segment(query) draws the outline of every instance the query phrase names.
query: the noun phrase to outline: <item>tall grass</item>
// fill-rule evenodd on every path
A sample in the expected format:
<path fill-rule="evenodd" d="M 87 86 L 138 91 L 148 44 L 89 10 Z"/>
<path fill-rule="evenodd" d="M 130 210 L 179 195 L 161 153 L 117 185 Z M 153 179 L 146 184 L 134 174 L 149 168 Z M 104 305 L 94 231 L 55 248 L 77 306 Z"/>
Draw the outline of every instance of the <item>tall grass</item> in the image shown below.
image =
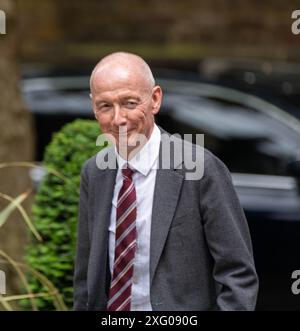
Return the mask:
<path fill-rule="evenodd" d="M 4 310 L 10 311 L 14 310 L 13 307 L 12 302 L 27 299 L 30 304 L 31 310 L 36 311 L 38 310 L 35 299 L 43 297 L 47 297 L 52 299 L 54 308 L 57 310 L 68 310 L 59 292 L 52 283 L 40 272 L 26 264 L 16 261 L 0 248 L 0 262 L 9 266 L 17 274 L 25 294 L 1 295 L 0 293 L 0 304 Z M 12 213 L 16 210 L 21 214 L 22 219 L 33 234 L 37 241 L 42 242 L 43 238 L 36 229 L 32 221 L 22 205 L 22 204 L 30 194 L 33 191 L 29 189 L 16 197 L 12 197 L 0 192 L 0 198 L 4 199 L 10 203 L 2 210 L 0 212 L 0 231 L 4 224 L 9 221 Z M 51 174 L 58 177 L 63 181 L 68 182 L 68 179 L 66 178 L 57 171 L 48 167 L 42 167 L 42 166 L 27 162 L 14 162 L 12 163 L 1 163 L 0 168 L 11 167 L 21 167 L 42 168 Z M 29 275 L 39 281 L 46 290 L 45 292 L 33 293 L 31 290 L 27 280 L 28 275 Z"/>

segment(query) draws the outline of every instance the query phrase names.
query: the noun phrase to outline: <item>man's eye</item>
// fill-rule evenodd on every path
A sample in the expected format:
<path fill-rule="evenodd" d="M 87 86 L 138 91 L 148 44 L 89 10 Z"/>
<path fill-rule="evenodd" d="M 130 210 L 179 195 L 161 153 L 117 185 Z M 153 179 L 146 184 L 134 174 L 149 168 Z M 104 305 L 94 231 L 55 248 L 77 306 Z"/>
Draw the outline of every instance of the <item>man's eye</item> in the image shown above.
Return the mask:
<path fill-rule="evenodd" d="M 126 107 L 130 109 L 135 108 L 137 105 L 137 103 L 132 101 L 128 101 L 127 103 L 126 101 Z"/>
<path fill-rule="evenodd" d="M 100 106 L 99 109 L 101 111 L 108 111 L 111 107 L 111 106 L 107 104 L 104 104 Z"/>

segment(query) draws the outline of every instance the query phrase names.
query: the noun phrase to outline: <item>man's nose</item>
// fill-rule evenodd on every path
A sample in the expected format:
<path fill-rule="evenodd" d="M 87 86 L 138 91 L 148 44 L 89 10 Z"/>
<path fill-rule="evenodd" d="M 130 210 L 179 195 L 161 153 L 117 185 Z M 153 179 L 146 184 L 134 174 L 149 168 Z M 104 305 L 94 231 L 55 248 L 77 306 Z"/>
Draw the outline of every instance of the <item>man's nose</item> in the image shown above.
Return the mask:
<path fill-rule="evenodd" d="M 114 117 L 113 119 L 114 125 L 119 126 L 121 126 L 127 123 L 126 116 L 125 112 L 124 112 L 120 106 L 116 106 L 114 110 Z"/>

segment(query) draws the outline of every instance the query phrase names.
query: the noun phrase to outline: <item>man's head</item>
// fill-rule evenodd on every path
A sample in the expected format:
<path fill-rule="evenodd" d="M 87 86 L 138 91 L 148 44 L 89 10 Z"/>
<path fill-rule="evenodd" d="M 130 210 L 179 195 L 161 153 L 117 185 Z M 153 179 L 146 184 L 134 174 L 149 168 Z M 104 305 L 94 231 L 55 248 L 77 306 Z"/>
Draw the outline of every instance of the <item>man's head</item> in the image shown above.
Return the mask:
<path fill-rule="evenodd" d="M 139 135 L 144 135 L 148 140 L 152 132 L 154 124 L 154 115 L 157 114 L 160 108 L 162 97 L 162 91 L 160 87 L 155 84 L 151 70 L 145 61 L 140 57 L 136 55 L 128 53 L 119 52 L 113 53 L 105 57 L 97 64 L 92 73 L 90 82 L 92 105 L 95 116 L 99 123 L 103 133 L 109 134 L 113 136 L 116 142 L 117 148 L 119 148 L 120 137 L 125 132 L 127 139 L 128 151 L 133 150 Z"/>

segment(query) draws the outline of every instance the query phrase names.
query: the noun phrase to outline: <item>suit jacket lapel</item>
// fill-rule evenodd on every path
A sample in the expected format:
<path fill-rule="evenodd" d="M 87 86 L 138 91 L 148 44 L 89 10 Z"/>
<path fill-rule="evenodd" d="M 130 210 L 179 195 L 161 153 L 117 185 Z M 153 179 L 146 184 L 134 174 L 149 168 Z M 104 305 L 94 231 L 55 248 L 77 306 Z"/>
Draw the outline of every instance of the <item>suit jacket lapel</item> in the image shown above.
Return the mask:
<path fill-rule="evenodd" d="M 155 271 L 164 247 L 172 220 L 177 204 L 183 181 L 183 177 L 180 170 L 176 170 L 177 165 L 172 163 L 172 157 L 170 169 L 162 169 L 160 166 L 157 170 L 155 187 L 154 192 L 152 215 L 150 245 L 150 286 L 151 286 Z M 159 159 L 160 165 L 162 158 L 162 146 L 161 144 Z M 163 133 L 166 133 L 162 130 Z"/>

